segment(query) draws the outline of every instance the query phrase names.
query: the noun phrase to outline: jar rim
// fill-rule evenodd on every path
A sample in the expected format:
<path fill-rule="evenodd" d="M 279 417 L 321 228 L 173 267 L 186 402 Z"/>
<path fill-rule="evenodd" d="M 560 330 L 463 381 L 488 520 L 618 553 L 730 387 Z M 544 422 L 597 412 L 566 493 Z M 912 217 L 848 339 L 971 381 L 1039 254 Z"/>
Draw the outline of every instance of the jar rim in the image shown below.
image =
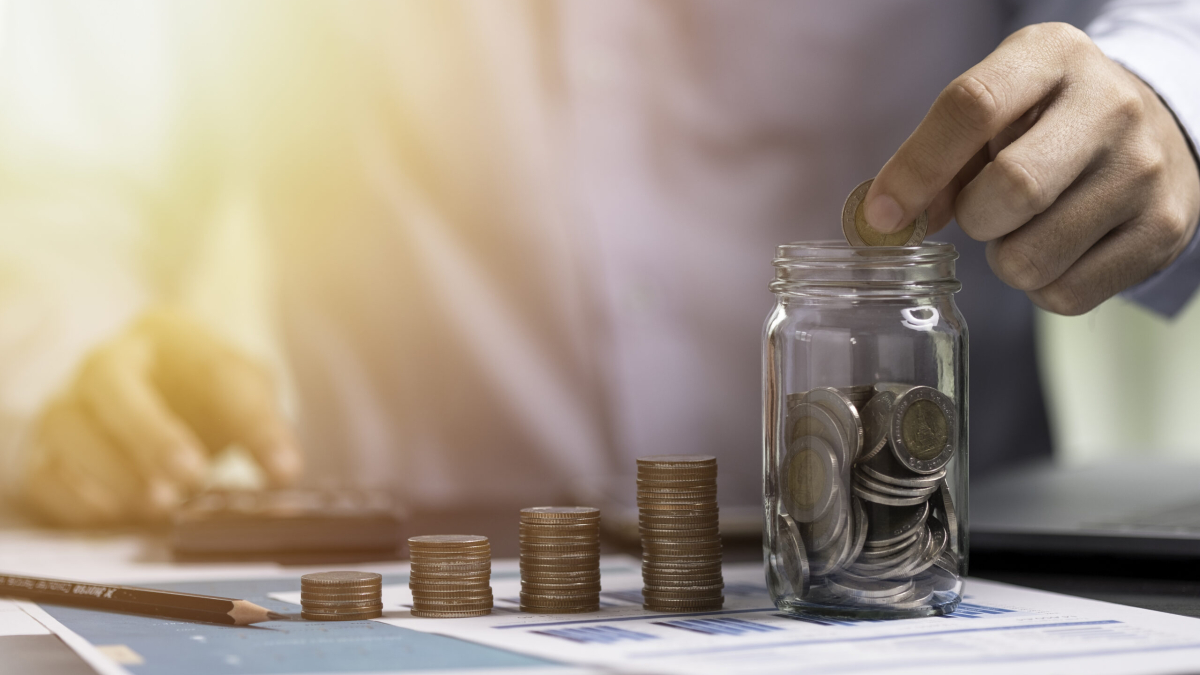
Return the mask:
<path fill-rule="evenodd" d="M 929 264 L 955 261 L 959 256 L 953 244 L 947 242 L 927 241 L 915 246 L 893 246 L 859 247 L 853 246 L 844 241 L 831 240 L 793 242 L 777 246 L 774 264 L 778 267 L 782 266 L 830 263 L 845 265 L 866 265 L 875 266 Z"/>
<path fill-rule="evenodd" d="M 775 294 L 799 297 L 835 297 L 868 298 L 913 297 L 957 292 L 962 287 L 955 276 L 955 261 L 959 256 L 953 244 L 940 242 L 926 242 L 916 246 L 886 247 L 855 247 L 843 242 L 828 240 L 790 243 L 778 246 L 774 262 L 775 276 L 769 287 Z"/>

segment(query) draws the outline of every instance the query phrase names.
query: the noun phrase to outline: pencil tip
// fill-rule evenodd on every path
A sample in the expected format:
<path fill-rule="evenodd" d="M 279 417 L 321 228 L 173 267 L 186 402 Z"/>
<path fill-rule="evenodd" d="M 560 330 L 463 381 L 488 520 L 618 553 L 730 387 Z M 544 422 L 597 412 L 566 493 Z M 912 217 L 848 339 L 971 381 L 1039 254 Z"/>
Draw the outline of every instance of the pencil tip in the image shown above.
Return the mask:
<path fill-rule="evenodd" d="M 267 616 L 269 620 L 280 621 L 286 621 L 292 619 L 287 615 L 275 612 L 268 611 Z"/>
<path fill-rule="evenodd" d="M 265 608 L 245 600 L 233 600 L 233 609 L 228 613 L 234 620 L 235 625 L 244 625 L 283 618 L 285 615 L 270 611 Z"/>

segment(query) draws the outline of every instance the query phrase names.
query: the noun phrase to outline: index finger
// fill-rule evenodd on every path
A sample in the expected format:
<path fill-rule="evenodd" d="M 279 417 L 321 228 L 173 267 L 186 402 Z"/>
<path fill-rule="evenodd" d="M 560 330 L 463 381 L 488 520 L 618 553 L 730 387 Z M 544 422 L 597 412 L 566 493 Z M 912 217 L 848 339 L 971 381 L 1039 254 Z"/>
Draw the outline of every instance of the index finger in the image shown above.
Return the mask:
<path fill-rule="evenodd" d="M 1014 33 L 982 61 L 958 77 L 941 92 L 920 124 L 883 167 L 869 189 L 864 204 L 864 214 L 871 227 L 882 232 L 895 232 L 917 217 L 987 143 L 1057 88 L 1066 71 L 1064 36 L 1078 30 L 1059 25 L 1039 24 Z"/>

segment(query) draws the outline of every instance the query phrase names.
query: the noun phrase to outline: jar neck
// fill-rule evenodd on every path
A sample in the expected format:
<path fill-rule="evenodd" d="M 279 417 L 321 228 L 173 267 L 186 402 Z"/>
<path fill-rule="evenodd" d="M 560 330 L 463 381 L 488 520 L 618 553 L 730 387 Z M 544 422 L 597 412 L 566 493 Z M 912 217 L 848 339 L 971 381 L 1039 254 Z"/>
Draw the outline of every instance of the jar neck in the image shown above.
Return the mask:
<path fill-rule="evenodd" d="M 962 288 L 955 276 L 955 261 L 959 256 L 951 243 L 927 242 L 917 246 L 901 247 L 853 247 L 843 242 L 817 241 L 787 244 L 777 247 L 777 255 L 774 261 L 775 277 L 769 287 L 779 297 L 905 298 L 953 294 Z"/>

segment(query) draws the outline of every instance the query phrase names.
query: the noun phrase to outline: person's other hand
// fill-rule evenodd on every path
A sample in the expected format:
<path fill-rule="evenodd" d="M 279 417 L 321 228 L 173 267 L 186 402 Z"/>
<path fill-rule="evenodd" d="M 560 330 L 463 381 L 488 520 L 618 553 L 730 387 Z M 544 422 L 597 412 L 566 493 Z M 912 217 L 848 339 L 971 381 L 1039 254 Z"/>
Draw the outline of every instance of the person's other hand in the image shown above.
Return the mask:
<path fill-rule="evenodd" d="M 927 208 L 931 233 L 955 217 L 966 234 L 987 244 L 987 259 L 1001 280 L 1025 292 L 1039 307 L 1062 314 L 1080 314 L 1170 264 L 1188 244 L 1200 219 L 1200 177 L 1189 146 L 1171 113 L 1149 86 L 1106 56 L 1082 31 L 1065 24 L 1038 24 L 1015 32 L 984 60 L 953 81 L 936 100 L 925 118 L 880 172 L 865 197 L 864 214 L 873 228 L 886 232 L 897 231 Z"/>
<path fill-rule="evenodd" d="M 195 322 L 174 311 L 155 311 L 142 316 L 123 333 L 88 356 L 67 391 L 47 406 L 34 430 L 23 493 L 24 501 L 46 520 L 63 525 L 77 526 L 159 521 L 205 480 L 210 455 L 234 443 L 244 446 L 255 458 L 273 484 L 282 485 L 293 481 L 301 471 L 301 457 L 286 421 L 281 417 L 272 380 L 258 365 L 214 337 Z"/>

